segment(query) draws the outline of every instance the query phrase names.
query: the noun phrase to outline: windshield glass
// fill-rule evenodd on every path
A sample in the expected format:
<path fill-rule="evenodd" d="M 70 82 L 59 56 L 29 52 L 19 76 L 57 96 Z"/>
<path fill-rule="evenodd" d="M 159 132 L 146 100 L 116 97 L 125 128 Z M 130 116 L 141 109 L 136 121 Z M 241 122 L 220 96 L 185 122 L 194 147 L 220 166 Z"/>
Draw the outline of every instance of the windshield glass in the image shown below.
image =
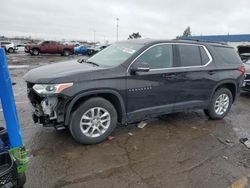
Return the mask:
<path fill-rule="evenodd" d="M 107 66 L 112 67 L 117 66 L 121 64 L 125 61 L 130 57 L 143 46 L 143 44 L 127 43 L 116 43 L 104 49 L 92 57 L 87 60 L 87 61 L 95 63 L 99 65 L 100 66 Z"/>
<path fill-rule="evenodd" d="M 41 41 L 36 44 L 40 45 L 45 41 Z"/>

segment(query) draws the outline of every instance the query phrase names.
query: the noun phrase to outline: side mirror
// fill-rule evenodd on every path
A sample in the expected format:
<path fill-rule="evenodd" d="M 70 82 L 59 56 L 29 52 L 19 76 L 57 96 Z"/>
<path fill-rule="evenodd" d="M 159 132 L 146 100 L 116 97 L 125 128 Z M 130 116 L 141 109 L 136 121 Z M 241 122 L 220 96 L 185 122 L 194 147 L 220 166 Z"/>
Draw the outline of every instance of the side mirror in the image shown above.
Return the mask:
<path fill-rule="evenodd" d="M 136 63 L 136 65 L 133 65 L 130 69 L 131 73 L 142 72 L 149 72 L 150 70 L 149 65 L 146 63 Z"/>

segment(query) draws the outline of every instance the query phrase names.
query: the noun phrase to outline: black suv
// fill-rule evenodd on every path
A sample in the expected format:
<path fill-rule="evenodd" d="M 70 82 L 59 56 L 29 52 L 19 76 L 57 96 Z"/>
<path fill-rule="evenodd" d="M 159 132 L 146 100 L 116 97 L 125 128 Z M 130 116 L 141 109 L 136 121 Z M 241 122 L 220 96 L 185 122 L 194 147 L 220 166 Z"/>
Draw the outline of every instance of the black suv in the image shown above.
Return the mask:
<path fill-rule="evenodd" d="M 239 92 L 244 79 L 245 69 L 239 56 L 233 48 L 222 44 L 175 40 L 168 41 L 162 40 L 129 40 L 116 43 L 112 45 L 85 61 L 81 59 L 77 61 L 73 60 L 44 66 L 31 70 L 24 77 L 27 82 L 28 95 L 33 107 L 33 118 L 35 122 L 48 126 L 54 126 L 58 128 L 69 127 L 72 136 L 79 142 L 83 144 L 91 144 L 101 142 L 110 135 L 118 123 L 125 124 L 142 120 L 155 116 L 192 109 L 204 109 L 205 113 L 212 119 L 221 119 L 226 115 Z"/>

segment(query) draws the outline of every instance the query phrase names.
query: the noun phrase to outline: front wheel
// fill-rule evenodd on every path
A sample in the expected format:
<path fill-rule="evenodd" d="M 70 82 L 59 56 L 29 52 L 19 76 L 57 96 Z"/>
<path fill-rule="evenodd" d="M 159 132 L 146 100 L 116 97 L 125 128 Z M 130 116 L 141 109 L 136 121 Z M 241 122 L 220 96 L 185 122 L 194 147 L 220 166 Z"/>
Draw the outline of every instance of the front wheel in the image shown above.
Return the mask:
<path fill-rule="evenodd" d="M 205 114 L 209 116 L 210 118 L 214 120 L 223 119 L 228 113 L 231 107 L 233 99 L 231 91 L 226 88 L 220 88 L 215 92 L 209 105 L 209 108 L 205 110 L 204 109 Z"/>
<path fill-rule="evenodd" d="M 8 51 L 10 53 L 14 53 L 14 49 L 13 48 L 9 48 Z"/>
<path fill-rule="evenodd" d="M 73 112 L 70 125 L 70 131 L 74 139 L 78 142 L 82 144 L 93 144 L 98 143 L 106 139 L 112 132 L 115 128 L 117 124 L 117 113 L 115 108 L 110 102 L 103 98 L 99 97 L 95 97 L 88 100 L 78 107 L 76 111 Z"/>

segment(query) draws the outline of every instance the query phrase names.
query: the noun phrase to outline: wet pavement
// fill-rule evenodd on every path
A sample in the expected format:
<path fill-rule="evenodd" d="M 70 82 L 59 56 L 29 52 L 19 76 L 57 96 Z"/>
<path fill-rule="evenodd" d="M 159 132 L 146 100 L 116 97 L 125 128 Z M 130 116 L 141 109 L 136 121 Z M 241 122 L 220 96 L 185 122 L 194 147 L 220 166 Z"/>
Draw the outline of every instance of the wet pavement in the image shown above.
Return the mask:
<path fill-rule="evenodd" d="M 229 187 L 236 188 L 250 187 L 250 150 L 239 142 L 239 138 L 244 137 L 250 138 L 250 93 L 242 93 L 232 108 L 229 114 L 224 120 L 214 121 L 208 119 L 202 111 L 191 111 L 166 115 L 162 117 L 151 119 L 142 130 L 135 125 L 123 126 L 118 127 L 113 134 L 114 139 L 95 145 L 86 146 L 80 145 L 73 140 L 68 130 L 57 131 L 53 128 L 45 128 L 39 125 L 34 125 L 31 119 L 31 110 L 26 95 L 26 87 L 22 77 L 29 69 L 48 63 L 53 63 L 58 61 L 80 57 L 64 57 L 57 55 L 43 55 L 36 57 L 23 54 L 8 55 L 12 80 L 16 83 L 14 87 L 16 102 L 23 134 L 24 141 L 30 156 L 26 188 L 42 187 L 46 188 L 55 187 L 73 188 L 82 187 L 100 188 L 109 187 L 137 187 L 202 188 L 225 188 Z M 3 117 L 0 112 L 0 125 L 4 124 Z"/>

